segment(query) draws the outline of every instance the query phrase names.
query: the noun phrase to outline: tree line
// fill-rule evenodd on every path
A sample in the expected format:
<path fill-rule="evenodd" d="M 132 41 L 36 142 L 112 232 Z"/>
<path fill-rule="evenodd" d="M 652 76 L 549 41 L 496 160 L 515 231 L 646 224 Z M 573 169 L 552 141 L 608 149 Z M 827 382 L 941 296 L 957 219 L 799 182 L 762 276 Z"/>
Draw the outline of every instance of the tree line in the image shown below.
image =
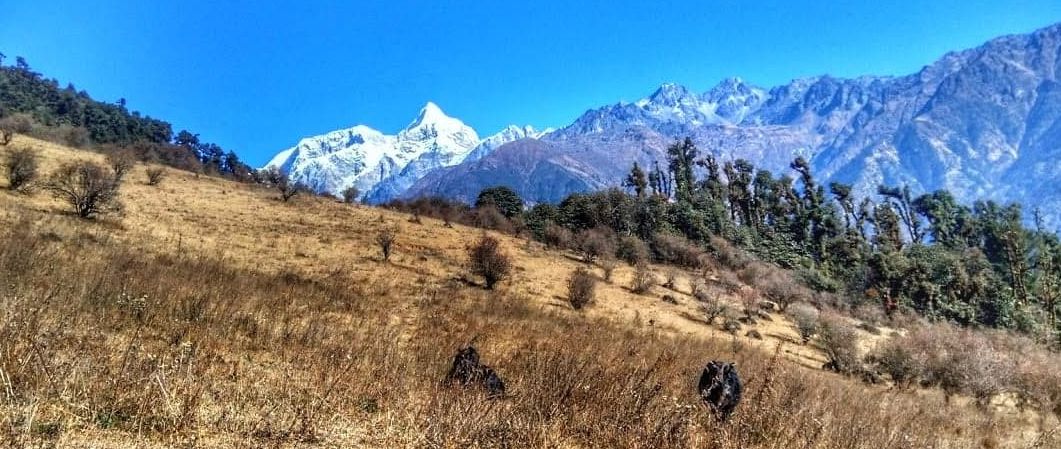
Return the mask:
<path fill-rule="evenodd" d="M 979 201 L 969 205 L 960 203 L 946 189 L 915 196 L 908 187 L 880 186 L 875 197 L 856 197 L 850 184 L 818 182 L 805 158 L 796 158 L 790 165 L 794 176 L 758 169 L 748 160 L 722 161 L 710 154 L 703 154 L 688 137 L 667 148 L 667 160 L 647 168 L 634 164 L 621 188 L 570 195 L 558 204 L 537 204 L 525 210 L 518 195 L 506 186 L 484 190 L 474 208 L 435 198 L 393 203 L 389 206 L 526 234 L 545 242 L 555 241 L 562 230 L 570 236 L 588 233 L 576 239 L 582 245 L 594 234 L 618 242 L 610 247 L 621 254 L 631 236 L 647 244 L 654 258 L 682 261 L 673 242 L 677 238 L 717 252 L 723 239 L 762 259 L 792 271 L 808 288 L 840 297 L 847 307 L 875 306 L 889 316 L 913 312 L 932 320 L 964 325 L 1012 329 L 1057 342 L 1061 327 L 1057 317 L 1061 292 L 1061 245 L 1056 234 L 1044 230 L 1037 211 L 1034 229 L 1024 226 L 1021 205 Z"/>
<path fill-rule="evenodd" d="M 186 170 L 224 176 L 243 181 L 251 181 L 253 169 L 242 161 L 233 151 L 224 149 L 217 144 L 201 141 L 198 135 L 186 130 L 174 133 L 171 123 L 128 110 L 125 98 L 112 103 L 94 100 L 85 90 L 79 90 L 71 83 L 62 88 L 56 79 L 48 79 L 32 69 L 23 57 L 17 57 L 13 65 L 4 65 L 6 57 L 0 52 L 0 127 L 7 131 L 30 135 L 77 147 L 92 145 L 106 154 L 120 150 L 131 150 L 142 160 L 161 163 Z"/>

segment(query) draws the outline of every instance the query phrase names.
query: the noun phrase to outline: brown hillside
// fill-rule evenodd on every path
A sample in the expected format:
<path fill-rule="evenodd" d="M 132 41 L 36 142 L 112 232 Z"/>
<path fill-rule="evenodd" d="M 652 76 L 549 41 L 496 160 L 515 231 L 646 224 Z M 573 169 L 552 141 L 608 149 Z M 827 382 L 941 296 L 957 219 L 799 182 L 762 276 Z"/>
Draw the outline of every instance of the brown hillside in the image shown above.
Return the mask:
<path fill-rule="evenodd" d="M 801 345 L 793 324 L 779 313 L 733 335 L 706 323 L 691 288 L 700 279 L 737 308 L 737 295 L 709 281 L 724 273 L 679 271 L 673 290 L 658 286 L 644 296 L 630 292 L 631 266 L 618 267 L 612 282 L 599 282 L 594 305 L 574 312 L 566 301 L 567 278 L 582 262 L 574 255 L 547 250 L 539 244 L 495 234 L 514 263 L 514 274 L 491 293 L 466 268 L 467 249 L 484 231 L 424 218 L 415 224 L 408 215 L 306 195 L 284 204 L 272 190 L 172 170 L 159 187 L 146 185 L 143 166 L 137 166 L 120 189 L 124 212 L 97 220 L 79 220 L 42 190 L 29 195 L 0 192 L 0 441 L 15 447 L 713 447 L 783 448 L 1042 447 L 1061 443 L 1057 434 L 1037 432 L 1033 416 L 1001 403 L 987 410 L 928 391 L 905 393 L 821 371 L 825 356 L 814 345 Z M 713 359 L 735 361 L 746 385 L 745 398 L 730 421 L 717 424 L 694 391 L 702 365 Z M 471 340 L 507 383 L 508 398 L 490 401 L 482 393 L 439 385 L 457 348 Z M 43 154 L 43 173 L 75 158 L 103 160 L 101 156 L 18 136 L 10 146 L 35 147 Z M 384 263 L 375 238 L 382 228 L 399 228 L 394 255 Z M 867 349 L 882 337 L 860 332 L 861 345 Z M 672 267 L 652 267 L 661 281 Z M 748 329 L 760 331 L 763 341 L 743 336 Z"/>

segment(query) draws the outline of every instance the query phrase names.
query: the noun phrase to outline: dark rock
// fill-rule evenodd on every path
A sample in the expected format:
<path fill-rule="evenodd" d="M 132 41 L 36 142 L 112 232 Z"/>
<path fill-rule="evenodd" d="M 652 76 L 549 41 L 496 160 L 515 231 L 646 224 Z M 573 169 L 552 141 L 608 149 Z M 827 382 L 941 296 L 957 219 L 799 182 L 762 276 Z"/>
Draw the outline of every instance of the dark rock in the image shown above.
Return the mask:
<path fill-rule="evenodd" d="M 748 337 L 753 338 L 758 340 L 762 340 L 763 338 L 761 334 L 757 331 L 757 330 L 753 329 L 748 331 L 745 335 Z"/>
<path fill-rule="evenodd" d="M 454 358 L 452 366 L 446 377 L 447 382 L 466 386 L 479 385 L 487 390 L 489 397 L 494 398 L 504 396 L 505 386 L 499 375 L 490 367 L 480 363 L 478 352 L 472 345 L 459 350 Z"/>
<path fill-rule="evenodd" d="M 699 394 L 704 402 L 715 414 L 720 421 L 726 421 L 733 412 L 741 400 L 742 386 L 737 372 L 733 364 L 716 361 L 712 361 L 706 365 L 700 378 L 698 386 Z"/>
<path fill-rule="evenodd" d="M 678 304 L 678 300 L 673 296 L 668 294 L 664 294 L 662 298 L 663 301 L 670 304 Z"/>

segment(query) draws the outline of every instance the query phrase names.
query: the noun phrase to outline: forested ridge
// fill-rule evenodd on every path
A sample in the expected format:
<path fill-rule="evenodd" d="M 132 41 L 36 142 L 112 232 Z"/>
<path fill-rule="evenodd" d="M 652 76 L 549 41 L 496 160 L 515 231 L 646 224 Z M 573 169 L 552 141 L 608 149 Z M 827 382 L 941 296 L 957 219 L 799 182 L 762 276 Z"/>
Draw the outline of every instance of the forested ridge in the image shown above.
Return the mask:
<path fill-rule="evenodd" d="M 889 316 L 914 313 L 934 321 L 1017 330 L 1057 344 L 1059 332 L 1058 297 L 1061 293 L 1061 247 L 1056 234 L 1040 227 L 1025 227 L 1022 205 L 982 201 L 961 205 L 947 190 L 914 196 L 907 187 L 881 186 L 875 198 L 855 198 L 851 186 L 840 183 L 820 184 L 803 158 L 791 162 L 792 176 L 758 169 L 748 160 L 723 161 L 699 150 L 689 138 L 668 148 L 668 159 L 651 167 L 633 166 L 622 188 L 571 195 L 558 204 L 538 204 L 519 214 L 511 210 L 513 191 L 504 187 L 485 190 L 476 208 L 461 212 L 461 207 L 438 198 L 394 203 L 390 206 L 452 217 L 464 212 L 475 225 L 496 226 L 498 219 L 481 210 L 484 205 L 497 208 L 515 232 L 525 231 L 539 240 L 580 248 L 604 239 L 620 259 L 630 246 L 624 241 L 632 236 L 645 243 L 655 260 L 688 265 L 699 263 L 691 257 L 682 257 L 675 240 L 687 240 L 690 245 L 709 248 L 724 260 L 728 241 L 759 258 L 790 270 L 802 283 L 842 309 L 874 308 Z"/>
<path fill-rule="evenodd" d="M 0 52 L 0 126 L 7 130 L 38 137 L 77 147 L 92 146 L 106 153 L 129 148 L 141 159 L 162 163 L 183 169 L 245 180 L 251 179 L 252 168 L 240 160 L 234 151 L 226 150 L 215 144 L 201 141 L 198 135 L 186 130 L 175 133 L 170 123 L 128 109 L 125 98 L 112 104 L 94 99 L 84 90 L 80 90 L 71 83 L 62 88 L 56 79 L 49 79 L 32 69 L 24 58 L 16 57 L 14 65 L 4 65 L 6 57 Z"/>

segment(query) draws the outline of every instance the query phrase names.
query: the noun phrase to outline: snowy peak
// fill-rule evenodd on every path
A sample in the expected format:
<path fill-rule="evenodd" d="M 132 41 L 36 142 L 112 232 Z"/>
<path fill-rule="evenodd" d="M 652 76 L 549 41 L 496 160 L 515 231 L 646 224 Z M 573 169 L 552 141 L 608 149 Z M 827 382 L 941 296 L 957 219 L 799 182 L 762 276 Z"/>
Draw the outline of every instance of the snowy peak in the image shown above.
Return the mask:
<path fill-rule="evenodd" d="M 366 193 L 366 198 L 379 202 L 391 199 L 432 170 L 456 165 L 477 154 L 485 155 L 502 144 L 519 139 L 540 137 L 542 133 L 529 126 L 509 126 L 499 133 L 486 139 L 480 139 L 476 131 L 458 119 L 448 115 L 436 104 L 429 101 L 422 107 L 414 120 L 395 135 L 388 135 L 364 125 L 329 132 L 321 135 L 300 139 L 296 146 L 280 152 L 266 166 L 276 167 L 296 181 L 303 183 L 318 191 L 337 194 L 350 186 Z"/>
<path fill-rule="evenodd" d="M 430 126 L 442 122 L 460 121 L 445 114 L 439 106 L 432 102 L 428 101 L 421 109 L 417 117 L 406 129 L 411 129 L 423 126 Z"/>

